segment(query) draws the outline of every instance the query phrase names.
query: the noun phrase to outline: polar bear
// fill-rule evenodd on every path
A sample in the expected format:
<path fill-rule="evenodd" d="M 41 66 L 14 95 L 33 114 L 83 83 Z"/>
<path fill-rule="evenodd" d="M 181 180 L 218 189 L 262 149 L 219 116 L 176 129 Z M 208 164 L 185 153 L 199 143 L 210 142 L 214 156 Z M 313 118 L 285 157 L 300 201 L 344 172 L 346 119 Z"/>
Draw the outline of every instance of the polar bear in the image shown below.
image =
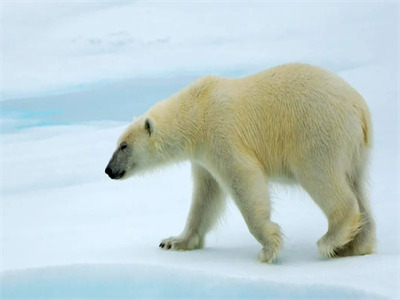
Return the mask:
<path fill-rule="evenodd" d="M 168 250 L 189 250 L 203 247 L 206 233 L 210 231 L 223 211 L 226 196 L 230 195 L 241 212 L 250 232 L 263 247 L 258 256 L 259 261 L 269 263 L 274 261 L 282 245 L 281 228 L 271 220 L 271 208 L 267 181 L 279 179 L 300 184 L 324 212 L 328 220 L 328 231 L 317 243 L 320 254 L 327 257 L 370 254 L 375 248 L 375 225 L 365 190 L 366 173 L 372 141 L 372 128 L 369 110 L 361 95 L 339 77 L 329 71 L 309 65 L 295 63 L 275 67 L 254 75 L 238 79 L 233 79 L 209 76 L 200 79 L 163 101 L 156 104 L 146 113 L 132 122 L 118 140 L 117 147 L 105 171 L 113 179 L 122 179 L 167 164 L 190 160 L 192 167 L 194 186 L 191 207 L 184 231 L 181 235 L 163 240 L 159 247 Z"/>

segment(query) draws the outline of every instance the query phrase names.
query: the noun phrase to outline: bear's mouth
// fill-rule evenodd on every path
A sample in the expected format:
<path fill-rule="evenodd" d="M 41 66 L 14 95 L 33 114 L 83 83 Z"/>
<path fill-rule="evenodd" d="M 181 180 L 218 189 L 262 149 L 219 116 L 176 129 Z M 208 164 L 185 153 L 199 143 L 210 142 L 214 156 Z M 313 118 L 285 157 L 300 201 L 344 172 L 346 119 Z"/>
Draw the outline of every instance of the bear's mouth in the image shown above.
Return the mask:
<path fill-rule="evenodd" d="M 115 175 L 114 178 L 111 179 L 116 179 L 116 180 L 120 179 L 125 175 L 125 171 L 124 171 L 120 172 L 120 173 Z"/>

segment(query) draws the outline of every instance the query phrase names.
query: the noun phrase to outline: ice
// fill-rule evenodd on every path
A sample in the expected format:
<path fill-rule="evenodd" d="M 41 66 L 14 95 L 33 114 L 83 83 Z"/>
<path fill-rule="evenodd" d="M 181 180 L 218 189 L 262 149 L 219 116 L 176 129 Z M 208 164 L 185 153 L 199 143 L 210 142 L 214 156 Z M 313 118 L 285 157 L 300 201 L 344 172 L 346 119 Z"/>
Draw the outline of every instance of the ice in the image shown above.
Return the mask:
<path fill-rule="evenodd" d="M 324 285 L 295 285 L 276 282 L 264 282 L 254 278 L 218 277 L 202 272 L 192 270 L 183 272 L 173 267 L 146 266 L 138 264 L 112 265 L 82 265 L 77 265 L 58 267 L 53 267 L 15 272 L 10 272 L 3 282 L 5 286 L 5 294 L 10 298 L 38 298 L 42 299 L 53 298 L 62 299 L 85 298 L 94 298 L 98 299 L 107 298 L 117 299 L 122 298 L 138 299 L 147 298 L 230 298 L 261 298 L 286 299 L 290 298 L 303 299 L 355 299 L 378 298 L 378 295 L 370 294 L 354 289 L 343 287 L 335 287 Z"/>
<path fill-rule="evenodd" d="M 177 74 L 200 75 L 215 73 L 222 75 L 235 73 L 239 75 L 252 73 L 282 63 L 298 61 L 321 65 L 335 71 L 348 70 L 368 64 L 383 63 L 392 64 L 397 52 L 397 12 L 396 3 L 385 2 L 349 3 L 331 3 L 301 2 L 297 3 L 237 2 L 230 4 L 222 2 L 120 2 L 104 4 L 89 4 L 84 2 L 58 3 L 50 4 L 12 1 L 3 3 L 2 23 L 3 27 L 3 92 L 6 98 L 63 91 L 70 89 L 79 89 L 82 85 L 99 84 L 111 79 L 169 77 Z"/>

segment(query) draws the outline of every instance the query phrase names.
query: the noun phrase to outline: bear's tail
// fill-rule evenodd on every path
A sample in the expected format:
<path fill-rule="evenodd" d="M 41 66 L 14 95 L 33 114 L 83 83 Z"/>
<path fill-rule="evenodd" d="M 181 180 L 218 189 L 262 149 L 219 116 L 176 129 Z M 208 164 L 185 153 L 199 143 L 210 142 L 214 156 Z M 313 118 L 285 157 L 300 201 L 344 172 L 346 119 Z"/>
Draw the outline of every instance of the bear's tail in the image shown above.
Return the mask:
<path fill-rule="evenodd" d="M 361 114 L 362 126 L 364 138 L 364 146 L 368 148 L 372 148 L 373 141 L 372 122 L 370 112 L 368 107 L 364 101 L 363 102 L 361 109 Z"/>
<path fill-rule="evenodd" d="M 373 141 L 372 132 L 372 124 L 370 112 L 368 107 L 365 101 L 362 97 L 363 96 L 359 95 L 359 99 L 353 103 L 354 108 L 356 108 L 358 116 L 361 118 L 361 125 L 363 133 L 363 143 L 364 147 L 368 148 L 372 148 Z"/>

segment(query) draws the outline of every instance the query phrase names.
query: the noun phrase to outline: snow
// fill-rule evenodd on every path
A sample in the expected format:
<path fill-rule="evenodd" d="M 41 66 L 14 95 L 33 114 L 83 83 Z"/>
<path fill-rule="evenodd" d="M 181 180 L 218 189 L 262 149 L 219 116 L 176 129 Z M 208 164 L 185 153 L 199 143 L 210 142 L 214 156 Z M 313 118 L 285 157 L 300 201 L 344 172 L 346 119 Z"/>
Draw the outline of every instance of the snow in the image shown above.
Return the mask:
<path fill-rule="evenodd" d="M 299 298 L 399 298 L 399 170 L 398 37 L 398 3 L 360 3 L 243 3 L 179 3 L 175 2 L 95 3 L 3 2 L 2 7 L 2 66 L 3 84 L 1 88 L 1 295 L 5 298 L 174 298 L 178 297 Z M 205 249 L 185 252 L 163 252 L 157 247 L 161 239 L 178 234 L 183 228 L 190 203 L 192 185 L 189 163 L 169 167 L 148 175 L 123 181 L 112 181 L 103 173 L 119 135 L 133 115 L 139 115 L 154 103 L 172 94 L 199 76 L 211 73 L 227 76 L 242 76 L 288 61 L 306 61 L 337 72 L 359 91 L 369 104 L 373 117 L 375 144 L 371 166 L 370 199 L 377 223 L 378 249 L 374 255 L 326 260 L 319 258 L 315 242 L 327 231 L 326 219 L 307 194 L 299 188 L 272 185 L 273 205 L 273 220 L 280 224 L 285 234 L 285 245 L 277 264 L 259 264 L 256 259 L 260 246 L 249 232 L 240 214 L 231 201 L 221 224 L 208 236 Z"/>
<path fill-rule="evenodd" d="M 292 298 L 295 294 L 297 299 L 364 299 L 368 297 L 380 297 L 344 287 L 340 289 L 329 286 L 311 284 L 304 286 L 271 282 L 264 282 L 258 279 L 250 278 L 221 278 L 204 272 L 194 271 L 182 271 L 172 266 L 166 267 L 135 264 L 90 265 L 86 264 L 60 267 L 50 267 L 38 270 L 28 270 L 21 273 L 12 273 L 5 279 L 6 294 L 16 298 L 33 297 L 42 299 L 55 297 L 68 299 L 75 298 L 109 298 L 113 299 L 124 298 L 136 299 L 147 298 L 157 298 L 161 295 L 166 298 L 176 298 L 179 289 L 178 298 L 247 298 Z"/>
<path fill-rule="evenodd" d="M 24 95 L 58 92 L 70 88 L 76 89 L 86 84 L 101 83 L 105 80 L 161 76 L 167 78 L 175 74 L 189 74 L 200 75 L 212 73 L 227 74 L 259 71 L 277 64 L 295 61 L 307 62 L 322 65 L 334 71 L 353 68 L 378 62 L 392 64 L 396 54 L 397 12 L 396 3 L 384 2 L 344 3 L 286 2 L 280 3 L 258 2 L 237 2 L 229 4 L 225 2 L 164 2 L 156 1 L 93 3 L 73 1 L 69 3 L 58 3 L 9 1 L 3 4 L 2 24 L 3 28 L 3 94 L 8 98 Z"/>

